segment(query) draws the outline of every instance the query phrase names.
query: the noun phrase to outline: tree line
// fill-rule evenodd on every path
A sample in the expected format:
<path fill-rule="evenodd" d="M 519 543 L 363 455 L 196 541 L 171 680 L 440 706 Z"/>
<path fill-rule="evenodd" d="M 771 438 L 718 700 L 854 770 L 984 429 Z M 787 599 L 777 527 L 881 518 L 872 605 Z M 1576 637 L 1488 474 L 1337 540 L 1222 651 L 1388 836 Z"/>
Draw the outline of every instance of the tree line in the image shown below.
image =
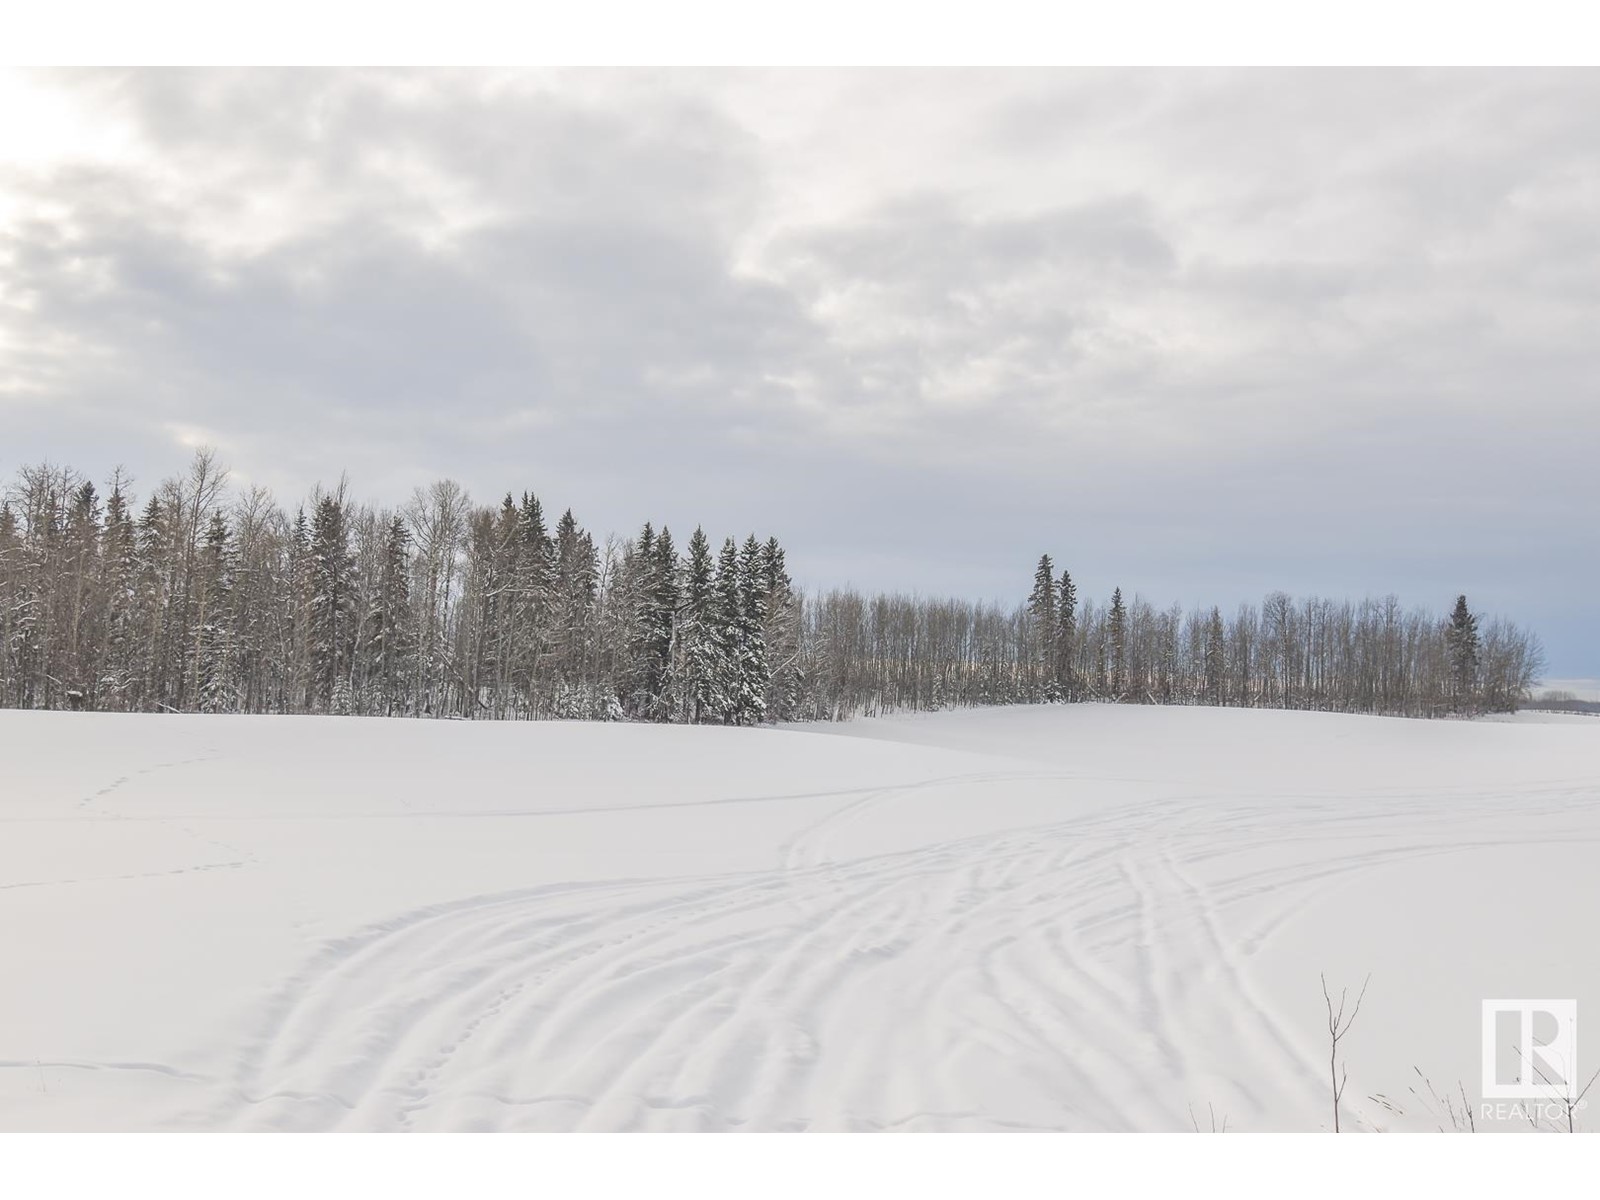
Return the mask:
<path fill-rule="evenodd" d="M 25 466 L 0 501 L 0 704 L 7 707 L 497 718 L 586 718 L 745 725 L 976 705 L 1081 700 L 1306 708 L 1432 716 L 1515 707 L 1541 667 L 1537 640 L 1503 619 L 1481 622 L 1462 598 L 1448 619 L 1386 599 L 1355 604 L 1275 595 L 1232 613 L 1154 609 L 1142 599 L 1080 600 L 1070 575 L 1042 557 L 1028 601 L 1017 606 L 831 590 L 808 598 L 795 587 L 777 538 L 711 539 L 697 528 L 680 549 L 669 529 L 646 523 L 632 539 L 599 541 L 567 510 L 552 521 L 531 491 L 480 506 L 451 480 L 418 489 L 399 510 L 356 503 L 345 484 L 317 490 L 291 513 L 258 487 L 234 496 L 212 452 L 198 451 L 185 474 L 163 481 L 140 504 L 119 472 L 102 489 L 70 467 Z"/>

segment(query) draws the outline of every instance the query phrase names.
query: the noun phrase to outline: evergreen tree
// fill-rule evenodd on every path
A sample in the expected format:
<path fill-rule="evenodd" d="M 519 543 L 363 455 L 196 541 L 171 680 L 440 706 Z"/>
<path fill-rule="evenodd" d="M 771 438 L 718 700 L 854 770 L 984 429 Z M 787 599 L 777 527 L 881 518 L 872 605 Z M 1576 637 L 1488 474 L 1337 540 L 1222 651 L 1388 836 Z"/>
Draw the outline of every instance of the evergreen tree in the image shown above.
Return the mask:
<path fill-rule="evenodd" d="M 1056 605 L 1056 588 L 1051 557 L 1046 554 L 1041 556 L 1037 566 L 1033 588 L 1028 600 L 1028 611 L 1040 628 L 1050 629 L 1055 625 Z"/>
<path fill-rule="evenodd" d="M 1127 686 L 1127 616 L 1120 588 L 1114 590 L 1108 621 L 1108 633 L 1111 664 L 1110 684 L 1112 699 L 1122 700 Z"/>
<path fill-rule="evenodd" d="M 166 632 L 168 628 L 167 586 L 169 555 L 172 540 L 169 535 L 167 514 L 156 497 L 152 495 L 141 514 L 136 532 L 138 567 L 136 604 L 140 631 L 137 670 L 139 683 L 134 692 L 134 707 L 154 709 L 166 706 L 165 681 L 167 673 Z"/>
<path fill-rule="evenodd" d="M 105 603 L 104 652 L 96 688 L 96 706 L 120 710 L 127 709 L 138 677 L 138 550 L 137 533 L 119 480 L 114 483 L 107 502 L 101 566 L 102 575 L 101 590 Z"/>
<path fill-rule="evenodd" d="M 581 551 L 581 534 L 574 515 L 569 507 L 558 521 L 553 538 L 554 561 L 552 567 L 552 635 L 556 673 L 563 687 L 572 685 L 578 672 L 582 657 L 583 623 L 586 617 L 581 592 L 579 556 Z"/>
<path fill-rule="evenodd" d="M 354 561 L 350 550 L 346 516 L 341 498 L 325 495 L 318 501 L 312 522 L 309 551 L 310 585 L 309 612 L 309 650 L 315 706 L 323 711 L 350 712 L 351 700 L 350 677 L 354 636 Z"/>
<path fill-rule="evenodd" d="M 61 565 L 66 576 L 55 588 L 58 611 L 52 623 L 65 635 L 57 672 L 76 696 L 79 706 L 92 697 L 98 671 L 98 659 L 103 650 L 102 628 L 105 618 L 104 594 L 100 587 L 101 521 L 102 511 L 97 491 L 91 481 L 83 480 L 74 491 L 64 533 Z"/>
<path fill-rule="evenodd" d="M 392 518 L 384 538 L 379 582 L 367 620 L 366 651 L 368 658 L 366 676 L 376 695 L 371 710 L 389 716 L 405 710 L 404 683 L 410 676 L 417 636 L 410 594 L 410 534 L 402 518 L 397 515 Z"/>
<path fill-rule="evenodd" d="M 0 499 L 0 703 L 17 706 L 24 705 L 26 684 L 22 664 L 18 655 L 18 632 L 22 614 L 22 566 L 25 550 L 23 536 L 17 516 L 9 500 Z"/>
<path fill-rule="evenodd" d="M 233 599 L 237 562 L 228 527 L 220 513 L 212 515 L 201 556 L 201 603 L 198 630 L 199 639 L 197 700 L 201 711 L 214 713 L 236 711 L 237 697 L 233 674 Z"/>
<path fill-rule="evenodd" d="M 1054 667 L 1057 626 L 1057 599 L 1052 559 L 1046 554 L 1041 556 L 1037 566 L 1033 590 L 1029 596 L 1027 608 L 1030 619 L 1032 653 L 1038 676 L 1043 681 L 1038 694 L 1029 699 L 1055 700 L 1059 698 Z"/>
<path fill-rule="evenodd" d="M 738 561 L 739 603 L 738 630 L 739 661 L 738 724 L 753 724 L 766 720 L 768 692 L 771 684 L 771 667 L 766 644 L 768 590 L 761 545 L 751 533 L 744 544 Z"/>
<path fill-rule="evenodd" d="M 1475 709 L 1480 647 L 1477 618 L 1470 610 L 1465 596 L 1461 594 L 1456 602 L 1445 631 L 1452 683 L 1452 708 L 1458 712 L 1468 712 Z"/>
<path fill-rule="evenodd" d="M 558 522 L 556 534 L 555 592 L 554 601 L 555 674 L 557 680 L 556 715 L 600 720 L 613 715 L 614 696 L 603 697 L 595 670 L 594 628 L 599 579 L 598 551 L 591 536 L 579 528 L 569 508 Z"/>
<path fill-rule="evenodd" d="M 550 600 L 553 583 L 554 556 L 540 501 L 532 493 L 523 492 L 517 530 L 520 545 L 514 586 L 521 620 L 522 635 L 512 677 L 532 711 L 538 711 L 545 701 L 538 684 L 543 665 L 551 649 L 550 625 Z"/>
<path fill-rule="evenodd" d="M 688 544 L 688 555 L 684 568 L 682 590 L 683 629 L 679 641 L 679 662 L 678 677 L 681 711 L 688 721 L 698 723 L 722 720 L 720 689 L 723 672 L 720 666 L 722 643 L 717 634 L 719 594 L 717 590 L 709 541 L 702 528 L 697 527 Z"/>
<path fill-rule="evenodd" d="M 674 646 L 678 614 L 681 603 L 677 556 L 670 531 L 664 527 L 656 540 L 653 570 L 650 575 L 651 591 L 649 609 L 650 625 L 645 650 L 645 660 L 648 670 L 648 703 L 643 715 L 652 720 L 669 721 L 673 713 L 675 687 L 674 672 Z"/>
<path fill-rule="evenodd" d="M 625 713 L 633 718 L 643 718 L 654 711 L 663 679 L 663 672 L 658 653 L 658 618 L 655 610 L 658 603 L 656 537 L 652 523 L 645 522 L 636 542 L 625 549 L 617 586 L 623 608 L 624 660 L 621 673 L 620 697 Z"/>
<path fill-rule="evenodd" d="M 283 711 L 296 712 L 310 711 L 314 701 L 314 672 L 312 662 L 312 601 L 315 585 L 311 526 L 302 507 L 297 510 L 289 535 L 287 572 L 289 585 L 283 598 L 282 625 L 287 635 L 288 668 L 284 674 Z"/>
<path fill-rule="evenodd" d="M 521 510 L 511 494 L 506 492 L 487 547 L 488 569 L 485 573 L 482 612 L 483 629 L 478 686 L 490 690 L 492 715 L 506 716 L 505 706 L 512 702 L 512 685 L 520 649 L 524 642 L 527 615 L 518 586 L 523 574 L 521 560 L 524 547 L 521 528 Z"/>
<path fill-rule="evenodd" d="M 743 619 L 738 547 L 732 538 L 726 538 L 719 555 L 714 583 L 714 596 L 711 622 L 711 638 L 713 649 L 713 696 L 709 709 L 720 723 L 738 724 L 744 712 L 743 698 L 744 670 L 741 642 Z"/>
<path fill-rule="evenodd" d="M 1069 572 L 1063 569 L 1057 592 L 1057 613 L 1054 654 L 1054 673 L 1061 699 L 1075 702 L 1079 697 L 1079 687 L 1074 666 L 1074 657 L 1077 638 L 1077 590 Z"/>

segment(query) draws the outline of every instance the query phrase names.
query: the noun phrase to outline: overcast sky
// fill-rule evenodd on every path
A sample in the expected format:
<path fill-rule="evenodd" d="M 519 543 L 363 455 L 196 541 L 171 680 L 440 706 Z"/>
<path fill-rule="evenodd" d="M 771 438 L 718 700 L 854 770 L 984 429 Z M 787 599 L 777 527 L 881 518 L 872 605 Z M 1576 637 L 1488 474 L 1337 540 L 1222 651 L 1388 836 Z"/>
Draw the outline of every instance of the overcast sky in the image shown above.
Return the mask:
<path fill-rule="evenodd" d="M 1096 597 L 1119 585 L 1158 604 L 1235 604 L 1274 588 L 1449 606 L 1456 594 L 1531 625 L 1546 641 L 1552 675 L 1600 676 L 1600 71 L 944 72 L 22 73 L 0 79 L 0 474 L 44 458 L 102 477 L 122 463 L 147 487 L 209 443 L 241 482 L 268 485 L 287 503 L 347 470 L 357 496 L 392 505 L 419 483 L 452 476 L 485 503 L 528 488 L 602 535 L 665 521 L 677 532 L 777 534 L 801 583 L 1019 599 L 1047 549 Z"/>

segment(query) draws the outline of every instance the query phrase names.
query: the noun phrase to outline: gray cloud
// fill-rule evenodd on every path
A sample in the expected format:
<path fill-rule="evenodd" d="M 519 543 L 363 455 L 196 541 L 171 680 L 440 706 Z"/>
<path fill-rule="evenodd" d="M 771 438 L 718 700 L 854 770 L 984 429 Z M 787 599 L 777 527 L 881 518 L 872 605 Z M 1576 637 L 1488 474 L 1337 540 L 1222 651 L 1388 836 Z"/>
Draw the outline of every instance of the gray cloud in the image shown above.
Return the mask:
<path fill-rule="evenodd" d="M 239 473 L 292 497 L 348 467 L 358 491 L 392 503 L 425 479 L 450 474 L 484 499 L 529 486 L 603 532 L 651 520 L 778 532 L 806 581 L 998 596 L 1020 591 L 1036 553 L 1051 548 L 1095 591 L 1143 589 L 1155 602 L 1235 602 L 1272 587 L 1445 603 L 1460 589 L 1539 628 L 1558 674 L 1600 674 L 1592 612 L 1600 571 L 1592 484 L 1600 432 L 1600 142 L 1596 72 L 459 73 L 155 72 L 50 75 L 38 82 L 128 133 L 129 153 L 75 152 L 0 168 L 0 469 L 43 456 L 102 472 L 121 461 L 149 481 L 181 464 L 187 442 L 212 441 Z"/>

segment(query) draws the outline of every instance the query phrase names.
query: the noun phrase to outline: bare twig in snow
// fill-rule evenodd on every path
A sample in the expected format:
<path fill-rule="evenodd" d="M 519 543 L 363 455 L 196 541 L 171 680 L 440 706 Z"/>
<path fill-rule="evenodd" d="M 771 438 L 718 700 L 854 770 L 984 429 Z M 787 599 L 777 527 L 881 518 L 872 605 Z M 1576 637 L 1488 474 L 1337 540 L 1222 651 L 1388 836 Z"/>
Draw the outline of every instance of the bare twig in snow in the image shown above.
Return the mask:
<path fill-rule="evenodd" d="M 1338 1062 L 1338 1045 L 1356 1020 L 1371 977 L 1369 973 L 1356 1000 L 1354 1008 L 1346 1019 L 1347 989 L 1341 989 L 1341 997 L 1336 1011 L 1324 975 L 1320 976 L 1326 1005 L 1330 1040 L 1330 1083 L 1332 1092 L 1334 1132 L 1340 1132 L 1339 1105 L 1347 1083 L 1347 1073 Z"/>

